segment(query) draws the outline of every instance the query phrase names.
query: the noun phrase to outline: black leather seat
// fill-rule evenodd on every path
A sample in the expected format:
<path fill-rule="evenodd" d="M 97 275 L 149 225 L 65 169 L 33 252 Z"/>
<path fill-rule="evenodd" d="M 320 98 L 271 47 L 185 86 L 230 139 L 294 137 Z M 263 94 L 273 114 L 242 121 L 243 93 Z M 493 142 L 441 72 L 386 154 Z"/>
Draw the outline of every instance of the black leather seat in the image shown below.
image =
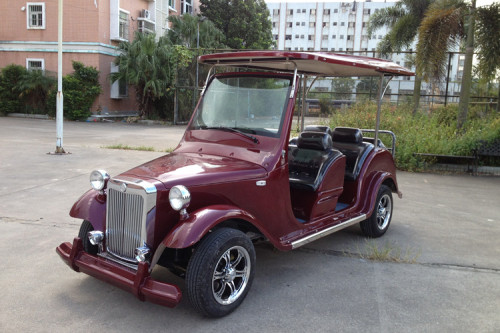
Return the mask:
<path fill-rule="evenodd" d="M 289 167 L 290 185 L 292 188 L 316 191 L 322 182 L 325 174 L 329 167 L 334 161 L 343 156 L 341 152 L 332 148 L 332 138 L 328 133 L 322 132 L 301 132 L 297 140 L 297 146 L 289 146 L 289 155 L 288 153 Z"/>
<path fill-rule="evenodd" d="M 336 127 L 332 134 L 332 144 L 334 148 L 342 152 L 346 157 L 346 162 L 345 179 L 349 181 L 355 181 L 357 178 L 365 160 L 369 153 L 374 149 L 374 145 L 372 143 L 364 142 L 361 130 L 356 128 Z"/>
<path fill-rule="evenodd" d="M 307 126 L 306 126 L 303 132 L 319 132 L 328 133 L 331 137 L 332 133 L 331 128 L 325 125 L 309 125 Z M 289 145 L 297 145 L 298 137 L 294 137 L 289 140 Z"/>

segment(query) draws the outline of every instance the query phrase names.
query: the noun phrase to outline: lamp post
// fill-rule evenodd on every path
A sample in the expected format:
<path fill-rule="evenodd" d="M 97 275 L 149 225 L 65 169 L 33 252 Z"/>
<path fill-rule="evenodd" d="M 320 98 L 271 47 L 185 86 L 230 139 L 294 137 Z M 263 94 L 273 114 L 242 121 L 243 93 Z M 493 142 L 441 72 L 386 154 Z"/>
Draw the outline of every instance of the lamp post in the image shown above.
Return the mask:
<path fill-rule="evenodd" d="M 58 0 L 58 87 L 56 103 L 56 129 L 57 133 L 55 154 L 64 154 L 66 153 L 63 147 L 63 103 L 62 80 L 62 41 L 63 19 L 63 0 Z"/>

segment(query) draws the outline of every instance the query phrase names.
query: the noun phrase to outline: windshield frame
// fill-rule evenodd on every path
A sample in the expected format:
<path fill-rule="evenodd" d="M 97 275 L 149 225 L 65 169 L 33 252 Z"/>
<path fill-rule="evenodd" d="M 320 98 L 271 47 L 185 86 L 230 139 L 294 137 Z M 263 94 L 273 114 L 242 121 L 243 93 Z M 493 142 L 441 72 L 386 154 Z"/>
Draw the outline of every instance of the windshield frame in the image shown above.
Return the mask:
<path fill-rule="evenodd" d="M 283 127 L 287 114 L 287 110 L 291 99 L 289 98 L 293 83 L 293 74 L 285 73 L 255 72 L 231 72 L 229 73 L 220 73 L 212 75 L 208 81 L 207 88 L 201 97 L 188 127 L 188 130 L 217 130 L 217 128 L 213 126 L 208 126 L 205 128 L 200 125 L 195 125 L 195 122 L 201 112 L 203 103 L 214 79 L 246 77 L 265 78 L 272 78 L 288 80 L 289 82 L 284 103 L 281 112 L 281 118 L 279 119 L 277 132 L 266 131 L 263 129 L 260 131 L 255 131 L 255 128 L 235 127 L 226 127 L 230 129 L 236 129 L 257 136 L 273 138 L 278 138 L 282 135 Z M 224 129 L 224 126 L 220 126 L 220 129 Z"/>

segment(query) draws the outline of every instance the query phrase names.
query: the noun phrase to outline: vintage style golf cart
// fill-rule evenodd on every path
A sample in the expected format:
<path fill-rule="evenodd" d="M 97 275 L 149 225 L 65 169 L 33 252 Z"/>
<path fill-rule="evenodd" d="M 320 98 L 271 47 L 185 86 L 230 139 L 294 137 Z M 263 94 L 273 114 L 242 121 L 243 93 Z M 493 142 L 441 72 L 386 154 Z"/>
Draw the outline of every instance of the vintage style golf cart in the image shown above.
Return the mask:
<path fill-rule="evenodd" d="M 215 74 L 209 76 L 198 105 L 180 143 L 172 153 L 112 177 L 102 170 L 93 171 L 90 176 L 91 189 L 80 198 L 71 209 L 70 215 L 83 221 L 78 237 L 57 247 L 57 252 L 72 269 L 88 274 L 131 292 L 141 300 L 173 307 L 181 301 L 181 290 L 175 285 L 153 279 L 150 274 L 156 265 L 162 265 L 185 278 L 188 297 L 197 309 L 207 316 L 224 316 L 240 305 L 250 288 L 255 273 L 256 261 L 253 241 L 266 240 L 280 250 L 291 250 L 354 224 L 360 224 L 362 232 L 369 237 L 379 237 L 385 233 L 391 221 L 393 205 L 392 193 L 399 194 L 393 157 L 394 147 L 387 149 L 379 137 L 380 104 L 383 94 L 383 77 L 414 74 L 392 62 L 373 58 L 323 53 L 255 51 L 250 52 L 213 54 L 200 57 L 199 63 L 211 65 Z M 324 77 L 337 76 L 376 76 L 380 78 L 379 105 L 373 137 L 367 138 L 358 128 L 316 126 L 308 127 L 289 143 L 293 113 L 301 75 Z M 237 68 L 216 74 L 217 68 Z"/>

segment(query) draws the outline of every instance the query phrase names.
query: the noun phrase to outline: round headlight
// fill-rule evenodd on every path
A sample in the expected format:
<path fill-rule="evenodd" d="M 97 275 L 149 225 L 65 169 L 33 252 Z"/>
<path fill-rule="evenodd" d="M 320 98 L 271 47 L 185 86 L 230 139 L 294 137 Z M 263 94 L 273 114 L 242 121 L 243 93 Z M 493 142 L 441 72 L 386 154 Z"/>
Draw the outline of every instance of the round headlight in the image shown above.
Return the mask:
<path fill-rule="evenodd" d="M 188 207 L 190 202 L 190 193 L 186 187 L 181 185 L 177 185 L 177 186 L 172 187 L 169 193 L 169 199 L 171 206 L 174 210 L 179 211 Z"/>
<path fill-rule="evenodd" d="M 94 170 L 90 175 L 90 183 L 93 189 L 100 191 L 104 189 L 106 185 L 106 184 L 110 177 L 108 173 L 106 171 L 102 170 Z"/>

